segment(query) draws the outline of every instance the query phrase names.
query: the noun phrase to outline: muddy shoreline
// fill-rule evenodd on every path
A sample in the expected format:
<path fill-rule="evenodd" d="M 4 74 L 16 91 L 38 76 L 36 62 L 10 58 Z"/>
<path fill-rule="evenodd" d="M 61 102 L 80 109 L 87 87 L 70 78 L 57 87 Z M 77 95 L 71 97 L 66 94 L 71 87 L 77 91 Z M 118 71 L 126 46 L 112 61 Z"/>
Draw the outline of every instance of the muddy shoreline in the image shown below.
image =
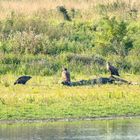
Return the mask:
<path fill-rule="evenodd" d="M 0 120 L 0 124 L 7 124 L 22 123 L 37 123 L 52 122 L 67 122 L 82 121 L 89 121 L 104 120 L 110 120 L 125 119 L 140 119 L 140 115 L 122 115 L 120 116 L 112 116 L 96 117 L 83 117 L 67 118 L 54 118 L 38 119 L 27 119 L 17 120 L 19 119 L 15 120 Z"/>

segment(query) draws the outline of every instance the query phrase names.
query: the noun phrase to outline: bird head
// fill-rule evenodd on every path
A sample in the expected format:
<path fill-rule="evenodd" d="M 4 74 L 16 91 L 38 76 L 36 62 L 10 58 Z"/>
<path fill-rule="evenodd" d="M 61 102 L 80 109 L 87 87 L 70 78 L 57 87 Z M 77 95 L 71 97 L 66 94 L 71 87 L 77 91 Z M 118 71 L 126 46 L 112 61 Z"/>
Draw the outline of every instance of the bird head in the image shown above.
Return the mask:
<path fill-rule="evenodd" d="M 30 79 L 33 77 L 29 76 L 29 80 Z"/>
<path fill-rule="evenodd" d="M 65 67 L 62 68 L 63 71 L 67 71 L 67 68 Z"/>

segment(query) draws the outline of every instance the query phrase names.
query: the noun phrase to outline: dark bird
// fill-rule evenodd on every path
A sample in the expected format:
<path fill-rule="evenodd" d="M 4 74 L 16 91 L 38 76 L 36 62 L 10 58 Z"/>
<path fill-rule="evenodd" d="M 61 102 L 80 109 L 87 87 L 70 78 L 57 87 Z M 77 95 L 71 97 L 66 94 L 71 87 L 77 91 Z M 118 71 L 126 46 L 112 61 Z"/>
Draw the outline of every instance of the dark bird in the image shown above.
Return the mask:
<path fill-rule="evenodd" d="M 107 70 L 111 72 L 111 76 L 116 75 L 116 76 L 120 76 L 117 68 L 113 66 L 108 62 L 107 63 Z"/>
<path fill-rule="evenodd" d="M 14 85 L 19 84 L 24 84 L 22 85 L 26 84 L 26 82 L 32 78 L 31 76 L 22 76 L 20 77 L 15 81 Z"/>

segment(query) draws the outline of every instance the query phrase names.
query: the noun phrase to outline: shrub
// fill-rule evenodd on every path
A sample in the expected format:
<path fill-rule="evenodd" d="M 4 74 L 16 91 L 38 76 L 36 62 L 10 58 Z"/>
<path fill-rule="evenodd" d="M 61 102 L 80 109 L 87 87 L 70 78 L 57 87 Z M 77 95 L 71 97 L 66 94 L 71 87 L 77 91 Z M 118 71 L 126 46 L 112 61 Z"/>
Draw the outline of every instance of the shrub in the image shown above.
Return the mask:
<path fill-rule="evenodd" d="M 97 31 L 95 35 L 95 51 L 100 54 L 104 56 L 106 56 L 110 54 L 113 54 L 125 57 L 130 50 L 131 48 L 132 50 L 133 44 L 132 46 L 132 41 L 127 34 L 127 23 L 123 21 L 118 21 L 114 18 L 109 19 L 107 16 L 106 18 L 102 18 L 104 19 L 100 21 L 98 27 L 97 26 Z"/>

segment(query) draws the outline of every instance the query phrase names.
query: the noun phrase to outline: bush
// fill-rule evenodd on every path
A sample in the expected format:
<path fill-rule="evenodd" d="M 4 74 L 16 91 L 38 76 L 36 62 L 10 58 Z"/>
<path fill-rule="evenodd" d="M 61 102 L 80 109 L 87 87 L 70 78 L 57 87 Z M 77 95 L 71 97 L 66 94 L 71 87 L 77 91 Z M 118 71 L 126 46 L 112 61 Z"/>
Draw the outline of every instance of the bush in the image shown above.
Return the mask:
<path fill-rule="evenodd" d="M 90 74 L 95 74 L 102 73 L 106 72 L 105 62 L 107 60 L 111 62 L 116 66 L 123 71 L 138 73 L 140 67 L 138 63 L 139 57 L 140 32 L 139 21 L 132 21 L 106 17 L 100 19 L 94 23 L 91 21 L 83 21 L 73 20 L 70 22 L 65 21 L 49 20 L 43 16 L 35 15 L 30 17 L 22 15 L 21 16 L 13 14 L 9 17 L 5 19 L 0 22 L 0 51 L 1 57 L 0 62 L 1 66 L 0 71 L 1 74 L 10 73 L 28 74 L 39 75 L 52 75 L 58 73 L 60 73 L 62 66 L 67 66 L 73 73 Z"/>
<path fill-rule="evenodd" d="M 97 31 L 95 35 L 96 40 L 95 41 L 95 52 L 96 52 L 104 56 L 109 56 L 107 55 L 113 54 L 125 57 L 132 48 L 133 47 L 131 38 L 129 38 L 129 36 L 127 34 L 128 31 L 127 30 L 128 23 L 127 23 L 123 21 L 118 21 L 114 18 L 109 19 L 108 17 L 104 18 L 99 22 L 98 28 L 97 26 Z"/>

